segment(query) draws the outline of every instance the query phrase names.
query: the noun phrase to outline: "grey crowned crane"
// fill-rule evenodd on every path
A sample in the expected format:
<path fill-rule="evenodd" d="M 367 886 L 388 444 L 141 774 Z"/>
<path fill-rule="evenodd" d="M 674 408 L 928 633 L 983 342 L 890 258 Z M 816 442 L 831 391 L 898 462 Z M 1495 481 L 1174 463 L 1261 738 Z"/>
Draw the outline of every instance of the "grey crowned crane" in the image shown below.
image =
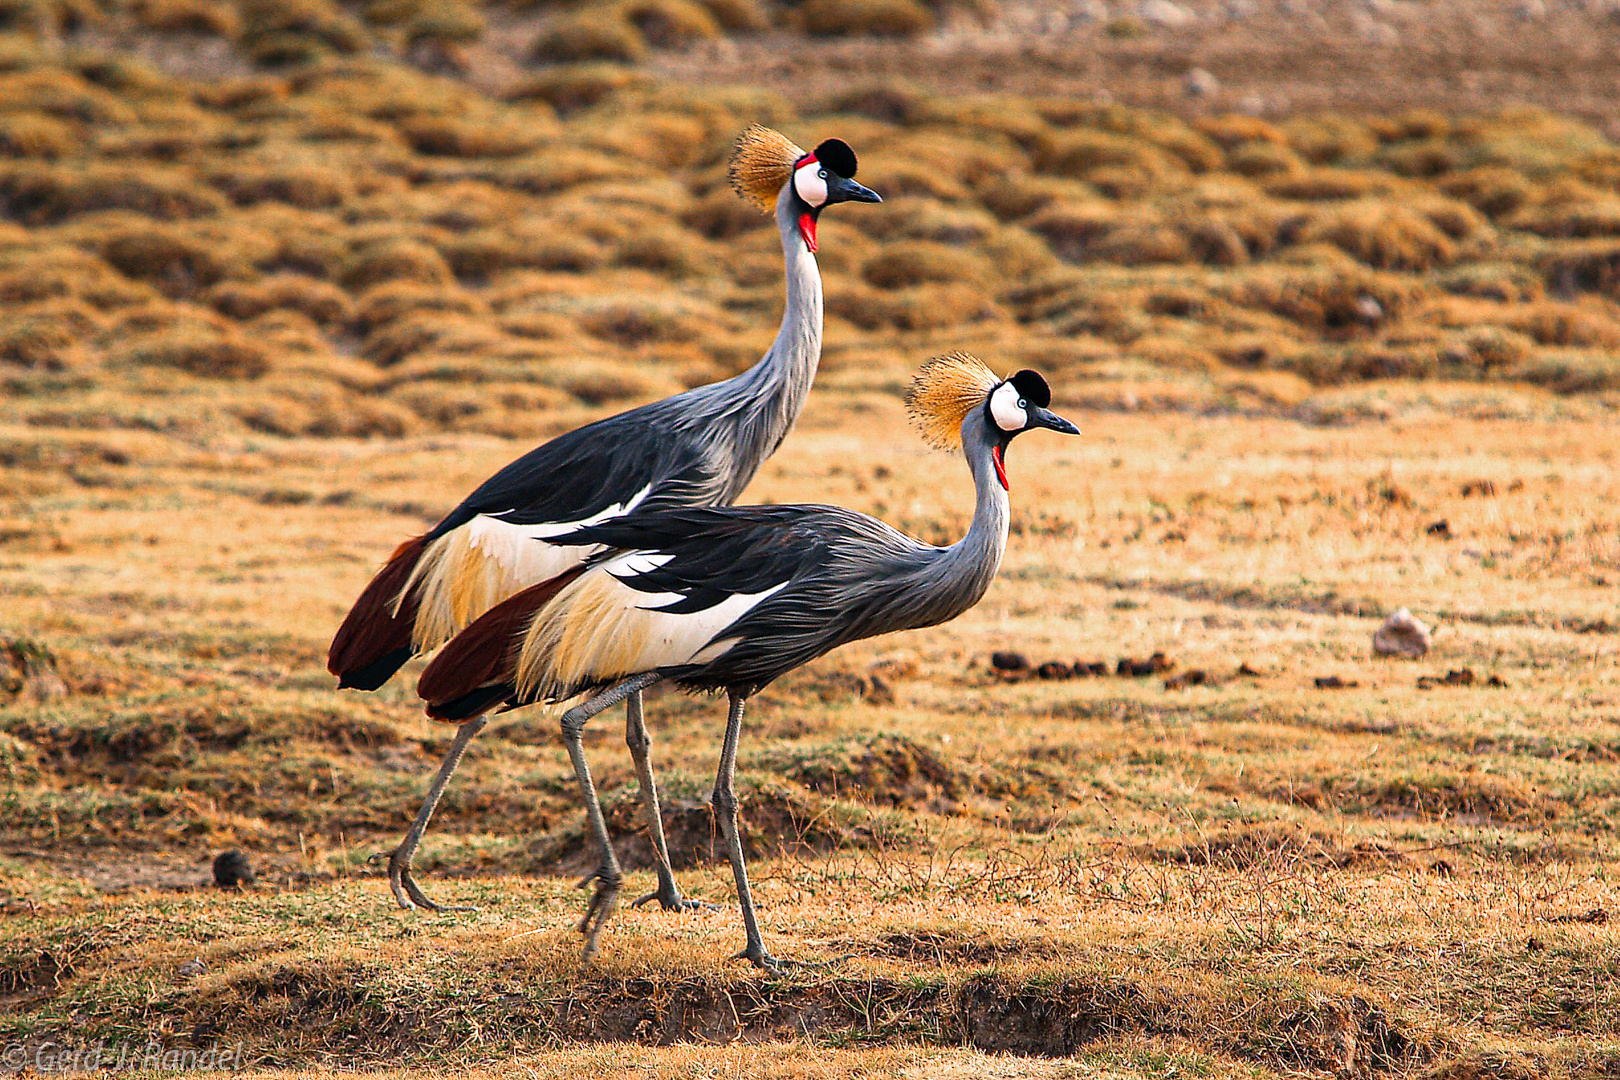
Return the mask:
<path fill-rule="evenodd" d="M 581 530 L 577 539 L 605 547 L 583 565 L 500 603 L 450 642 L 426 668 L 418 685 L 430 716 L 451 721 L 482 712 L 495 699 L 516 706 L 538 701 L 558 702 L 582 693 L 595 695 L 566 712 L 560 721 L 580 782 L 601 861 L 595 891 L 581 924 L 587 961 L 594 955 L 600 930 L 616 905 L 619 871 L 582 751 L 581 732 L 587 719 L 626 696 L 666 678 L 693 692 L 725 690 L 729 712 L 712 799 L 733 871 L 748 941 L 739 957 L 768 968 L 777 964 L 764 947 L 755 916 L 737 825 L 734 771 L 743 710 L 748 697 L 787 672 L 853 640 L 946 622 L 978 603 L 998 569 L 1008 536 L 1009 498 L 1004 452 L 1014 436 L 1037 427 L 1078 435 L 1075 425 L 1049 411 L 1050 391 L 1041 375 L 1026 369 L 1002 381 L 973 356 L 954 354 L 932 360 L 918 372 L 907 398 L 908 409 L 928 442 L 942 449 L 961 448 L 976 484 L 976 509 L 967 535 L 947 548 L 920 543 L 873 518 L 837 507 L 808 505 L 650 509 Z"/>
<path fill-rule="evenodd" d="M 375 691 L 415 654 L 436 649 L 499 601 L 581 564 L 599 543 L 574 534 L 630 511 L 730 503 L 737 498 L 765 459 L 779 447 L 801 410 L 819 364 L 823 323 L 822 285 L 816 260 L 818 215 L 828 206 L 845 201 L 881 203 L 880 196 L 854 181 L 857 157 L 845 142 L 829 138 L 808 154 L 776 131 L 756 125 L 740 135 L 730 161 L 730 178 L 738 193 L 774 213 L 786 260 L 786 304 L 779 334 L 763 358 L 746 372 L 586 425 L 532 450 L 485 481 L 431 530 L 402 544 L 357 599 L 330 646 L 328 667 L 343 687 Z M 391 889 L 400 907 L 438 910 L 411 878 L 411 861 L 449 779 L 486 717 L 469 713 L 457 732 L 416 818 L 389 862 Z M 659 863 L 659 890 L 638 902 L 656 898 L 667 910 L 695 906 L 681 896 L 669 867 L 650 764 L 639 687 L 627 691 L 627 734 Z"/>

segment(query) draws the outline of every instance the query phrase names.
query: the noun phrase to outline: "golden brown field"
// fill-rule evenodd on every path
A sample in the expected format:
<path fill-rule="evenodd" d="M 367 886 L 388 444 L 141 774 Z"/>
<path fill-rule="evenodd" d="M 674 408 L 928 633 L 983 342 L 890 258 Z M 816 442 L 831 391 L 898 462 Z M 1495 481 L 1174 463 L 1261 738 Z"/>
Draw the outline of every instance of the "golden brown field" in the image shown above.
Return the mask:
<path fill-rule="evenodd" d="M 1465 87 L 1422 110 L 1374 108 L 1352 70 L 1323 85 L 1367 112 L 1144 96 L 1162 109 L 1101 100 L 1027 69 L 1005 89 L 973 92 L 915 65 L 963 20 L 1015 27 L 1022 9 L 875 0 L 511 6 L 266 4 L 0 4 L 0 210 L 0 1049 L 91 1045 L 236 1046 L 254 1068 L 301 1076 L 362 1068 L 443 1076 L 1116 1077 L 1246 1076 L 1611 1077 L 1620 1072 L 1620 425 L 1620 146 L 1568 81 L 1535 110 Z M 418 860 L 426 891 L 476 914 L 400 913 L 372 856 L 395 845 L 451 735 L 414 704 L 415 664 L 379 694 L 336 693 L 322 663 L 333 629 L 382 558 L 528 445 L 597 416 L 742 369 L 773 337 L 782 299 L 776 236 L 723 182 L 730 140 L 756 120 L 804 142 L 845 137 L 884 206 L 833 209 L 820 229 L 828 315 L 822 372 L 799 427 L 750 488 L 748 500 L 839 502 L 938 542 L 960 534 L 971 511 L 967 471 L 906 430 L 899 394 L 920 360 L 954 347 L 1045 372 L 1081 439 L 1031 435 L 1009 453 L 1015 516 L 1006 562 L 985 602 L 953 624 L 844 648 L 760 694 L 745 725 L 739 779 L 761 920 L 774 953 L 823 965 L 770 976 L 727 961 L 742 933 L 708 803 L 723 704 L 663 692 L 647 708 L 682 887 L 719 907 L 703 914 L 621 911 L 594 966 L 579 967 L 575 878 L 591 866 L 572 776 L 550 713 L 516 712 L 475 740 Z M 594 721 L 587 747 L 637 896 L 653 878 L 616 711 Z M 1119 6 L 1091 29 L 1104 70 L 1187 46 Z M 1403 605 L 1436 629 L 1422 660 L 1375 658 L 1372 631 Z M 260 879 L 241 893 L 206 888 L 213 856 L 243 849 Z M 815 20 L 858 16 L 913 38 L 892 49 Z M 816 42 L 816 59 L 775 71 L 763 58 L 776 41 Z M 1557 40 L 1606 24 L 1559 9 L 1537 24 Z M 538 52 L 580 48 L 584 32 L 615 33 L 628 54 Z M 1195 5 L 1204 49 L 1236 40 Z M 997 674 L 996 651 L 1020 652 L 1039 673 Z M 699 85 L 703 53 L 741 83 Z M 1437 55 L 1467 38 L 1438 16 Z"/>

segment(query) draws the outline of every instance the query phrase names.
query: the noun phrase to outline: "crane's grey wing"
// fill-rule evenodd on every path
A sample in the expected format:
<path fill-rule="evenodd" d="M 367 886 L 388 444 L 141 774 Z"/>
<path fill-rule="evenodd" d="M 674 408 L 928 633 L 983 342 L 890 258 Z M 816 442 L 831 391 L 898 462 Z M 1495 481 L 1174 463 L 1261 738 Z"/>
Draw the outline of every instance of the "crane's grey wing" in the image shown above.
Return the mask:
<path fill-rule="evenodd" d="M 614 548 L 593 560 L 626 586 L 657 599 L 644 607 L 669 614 L 694 616 L 693 626 L 704 626 L 704 641 L 692 641 L 690 653 L 702 661 L 667 666 L 664 673 L 695 687 L 759 686 L 847 641 L 899 627 L 885 625 L 892 587 L 920 569 L 940 550 L 922 544 L 865 515 L 826 506 L 767 506 L 755 507 L 685 508 L 655 513 L 636 513 L 581 531 L 579 536 Z M 703 616 L 722 610 L 733 616 L 719 626 Z"/>
<path fill-rule="evenodd" d="M 695 687 L 758 686 L 872 625 L 861 604 L 840 595 L 838 581 L 880 579 L 925 562 L 930 549 L 874 520 L 839 508 L 812 506 L 683 508 L 635 513 L 580 529 L 576 541 L 606 546 L 562 593 L 547 584 L 534 586 L 497 605 L 448 644 L 423 674 L 421 688 L 432 715 L 453 719 L 501 698 L 515 704 L 542 699 L 557 701 L 646 671 L 657 671 Z"/>
<path fill-rule="evenodd" d="M 636 509 L 690 501 L 712 501 L 723 494 L 722 463 L 701 432 L 691 431 L 683 421 L 679 396 L 572 431 L 528 453 L 490 478 L 423 539 L 402 583 L 385 601 L 393 603 L 394 623 L 408 623 L 410 652 L 432 651 L 505 598 L 575 567 L 595 549 L 591 542 L 571 539 L 576 530 Z"/>
<path fill-rule="evenodd" d="M 481 515 L 516 526 L 552 526 L 528 531 L 539 539 L 559 536 L 574 528 L 630 511 L 645 503 L 654 506 L 704 499 L 706 489 L 718 486 L 701 444 L 673 420 L 673 410 L 643 407 L 570 431 L 524 454 L 484 481 L 426 536 L 429 542 Z"/>

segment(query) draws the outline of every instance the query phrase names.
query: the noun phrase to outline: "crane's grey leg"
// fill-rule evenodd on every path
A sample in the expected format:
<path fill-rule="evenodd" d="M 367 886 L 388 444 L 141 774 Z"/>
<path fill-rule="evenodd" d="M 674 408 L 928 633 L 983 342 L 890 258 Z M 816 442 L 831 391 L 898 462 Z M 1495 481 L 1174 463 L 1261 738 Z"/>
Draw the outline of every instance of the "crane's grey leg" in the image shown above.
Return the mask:
<path fill-rule="evenodd" d="M 716 816 L 720 819 L 729 858 L 733 871 L 747 939 L 745 949 L 732 959 L 747 959 L 757 966 L 774 970 L 782 965 L 765 950 L 757 922 L 738 829 L 738 806 L 734 788 L 736 755 L 746 696 L 731 692 L 728 719 L 712 801 Z"/>
<path fill-rule="evenodd" d="M 658 792 L 649 761 L 650 738 L 645 727 L 642 697 L 639 691 L 630 695 L 626 701 L 626 741 L 635 764 L 641 796 L 654 849 L 659 883 L 657 890 L 634 901 L 630 906 L 637 908 L 656 898 L 664 910 L 689 911 L 712 906 L 700 900 L 687 898 L 682 895 L 675 881 L 662 824 Z"/>
<path fill-rule="evenodd" d="M 590 827 L 598 846 L 600 858 L 598 867 L 579 883 L 582 888 L 594 880 L 596 887 L 578 928 L 586 938 L 582 961 L 587 963 L 597 954 L 599 933 L 615 909 L 622 882 L 622 873 L 608 834 L 603 813 L 583 752 L 582 731 L 589 719 L 612 705 L 658 681 L 662 677 L 655 673 L 645 673 L 617 683 L 600 694 L 567 711 L 561 719 L 561 729 L 580 785 Z"/>
<path fill-rule="evenodd" d="M 411 864 L 419 844 L 447 784 L 462 759 L 469 741 L 489 722 L 486 714 L 461 724 L 419 811 L 401 844 L 390 854 L 388 866 L 391 891 L 400 907 L 408 911 L 418 907 L 431 911 L 475 911 L 473 906 L 446 907 L 428 899 L 416 884 L 411 874 Z"/>

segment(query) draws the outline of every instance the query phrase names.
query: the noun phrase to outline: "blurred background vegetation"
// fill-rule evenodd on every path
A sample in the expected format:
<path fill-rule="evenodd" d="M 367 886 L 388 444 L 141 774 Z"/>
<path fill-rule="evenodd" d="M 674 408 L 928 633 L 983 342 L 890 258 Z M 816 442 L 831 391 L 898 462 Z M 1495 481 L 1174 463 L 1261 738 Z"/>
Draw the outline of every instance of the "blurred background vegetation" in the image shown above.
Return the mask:
<path fill-rule="evenodd" d="M 1233 9 L 1143 3 L 1019 8 L 897 0 L 660 0 L 480 5 L 459 0 L 3 0 L 0 28 L 0 421 L 47 428 L 130 427 L 195 435 L 390 436 L 446 429 L 532 437 L 558 405 L 611 406 L 740 371 L 768 345 L 780 309 L 780 256 L 774 230 L 726 189 L 722 162 L 737 131 L 759 120 L 807 144 L 837 134 L 858 148 L 862 179 L 889 198 L 884 208 L 830 214 L 821 259 L 827 286 L 827 386 L 889 387 L 931 350 L 983 347 L 1003 365 L 1037 364 L 1087 405 L 1261 411 L 1320 418 L 1319 388 L 1374 380 L 1444 379 L 1531 385 L 1610 409 L 1620 397 L 1620 151 L 1599 119 L 1497 101 L 1466 110 L 1409 107 L 1362 114 L 1293 110 L 1279 91 L 1242 95 L 1187 59 L 1189 27 L 1211 51 L 1244 24 Z M 1155 76 L 1085 92 L 1055 74 L 1046 93 L 1001 88 L 983 72 L 1001 57 L 1012 78 L 1061 43 L 1104 64 L 1168 56 Z M 1400 50 L 1366 26 L 1300 15 L 1302 85 L 1334 34 L 1360 32 L 1360 48 Z M 1554 16 L 1521 5 L 1492 26 L 1559 26 L 1567 36 L 1609 26 L 1602 12 Z"/>

